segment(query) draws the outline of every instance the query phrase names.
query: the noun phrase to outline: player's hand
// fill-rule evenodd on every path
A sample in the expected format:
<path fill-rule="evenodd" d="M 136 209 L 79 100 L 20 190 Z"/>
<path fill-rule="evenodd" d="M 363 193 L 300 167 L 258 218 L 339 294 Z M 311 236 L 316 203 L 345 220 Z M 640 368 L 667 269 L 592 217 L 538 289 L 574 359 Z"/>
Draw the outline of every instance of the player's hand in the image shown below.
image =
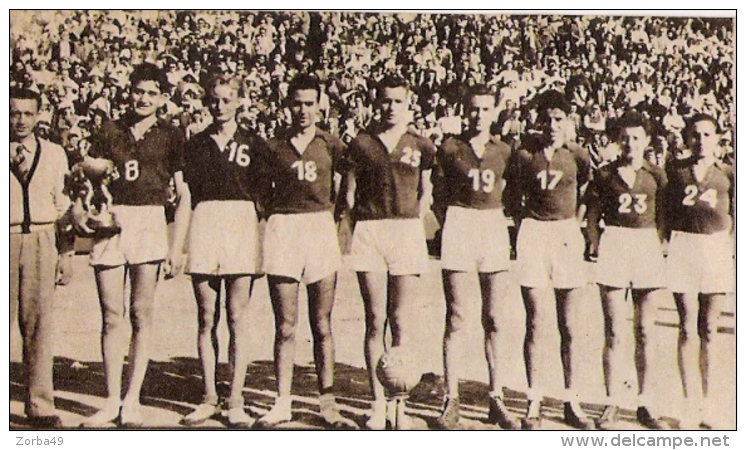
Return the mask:
<path fill-rule="evenodd" d="M 420 200 L 419 205 L 419 218 L 424 219 L 428 214 L 431 210 L 431 205 L 432 205 L 431 201 L 428 200 L 424 198 Z"/>
<path fill-rule="evenodd" d="M 593 262 L 591 263 L 596 263 L 598 259 L 598 250 L 596 245 L 590 244 L 589 244 L 587 248 L 586 254 L 585 257 L 586 261 Z"/>
<path fill-rule="evenodd" d="M 519 232 L 522 221 L 522 218 L 518 217 L 513 217 L 513 225 L 515 229 L 515 235 L 517 236 Z"/>
<path fill-rule="evenodd" d="M 335 222 L 339 227 L 339 223 L 347 216 L 347 211 L 343 208 L 335 208 L 334 212 L 333 213 L 333 217 Z"/>
<path fill-rule="evenodd" d="M 66 252 L 58 256 L 58 262 L 56 276 L 56 285 L 61 285 L 63 286 L 69 284 L 73 273 L 72 260 L 73 252 Z"/>
<path fill-rule="evenodd" d="M 83 207 L 81 202 L 77 201 L 71 208 L 72 219 L 72 223 L 75 230 L 79 233 L 85 235 L 89 235 L 94 234 L 94 230 L 90 228 L 87 224 L 90 217 L 90 213 Z"/>
<path fill-rule="evenodd" d="M 669 240 L 663 240 L 661 243 L 661 249 L 664 257 L 666 257 L 668 256 L 669 244 Z"/>
<path fill-rule="evenodd" d="M 184 254 L 180 251 L 171 251 L 164 262 L 164 275 L 165 279 L 169 279 L 174 278 L 180 274 L 183 268 L 184 264 Z"/>

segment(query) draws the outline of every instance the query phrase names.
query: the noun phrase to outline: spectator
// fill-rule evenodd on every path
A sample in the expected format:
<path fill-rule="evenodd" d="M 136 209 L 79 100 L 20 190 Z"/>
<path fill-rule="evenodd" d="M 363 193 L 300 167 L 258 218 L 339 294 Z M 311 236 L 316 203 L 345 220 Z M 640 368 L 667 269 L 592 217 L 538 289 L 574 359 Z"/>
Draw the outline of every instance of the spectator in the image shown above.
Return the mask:
<path fill-rule="evenodd" d="M 285 98 L 287 79 L 305 67 L 327 82 L 320 101 L 322 118 L 339 117 L 340 129 L 353 136 L 370 122 L 371 114 L 359 108 L 375 96 L 373 85 L 386 74 L 399 73 L 413 82 L 413 91 L 419 94 L 412 109 L 423 116 L 427 129 L 438 135 L 429 122 L 443 118 L 449 105 L 458 113 L 458 100 L 468 85 L 484 80 L 499 97 L 500 120 L 497 133 L 512 114 L 507 102 L 520 107 L 527 134 L 536 127 L 528 104 L 539 93 L 553 88 L 569 93 L 581 119 L 581 137 L 590 129 L 601 131 L 600 113 L 608 122 L 630 107 L 651 110 L 651 118 L 663 124 L 668 144 L 684 120 L 696 112 L 709 112 L 723 125 L 734 113 L 733 91 L 734 29 L 731 19 L 706 18 L 696 21 L 679 17 L 624 17 L 413 14 L 411 20 L 403 15 L 323 12 L 312 21 L 306 12 L 225 12 L 162 11 L 133 13 L 116 11 L 60 12 L 17 11 L 11 15 L 11 40 L 10 85 L 35 89 L 42 95 L 42 113 L 54 125 L 49 134 L 58 136 L 56 117 L 70 101 L 77 116 L 91 120 L 96 110 L 103 110 L 112 119 L 120 117 L 129 94 L 122 88 L 134 64 L 148 61 L 168 70 L 171 81 L 202 85 L 212 71 L 234 74 L 242 83 L 241 100 L 257 107 L 260 114 L 238 122 L 269 134 L 288 116 L 281 106 Z M 174 90 L 170 110 L 160 112 L 164 119 L 177 115 L 183 131 L 195 123 L 202 124 L 207 114 L 198 107 L 199 96 L 188 89 L 184 93 L 191 101 L 178 101 L 180 92 Z M 591 127 L 584 120 L 592 114 Z"/>

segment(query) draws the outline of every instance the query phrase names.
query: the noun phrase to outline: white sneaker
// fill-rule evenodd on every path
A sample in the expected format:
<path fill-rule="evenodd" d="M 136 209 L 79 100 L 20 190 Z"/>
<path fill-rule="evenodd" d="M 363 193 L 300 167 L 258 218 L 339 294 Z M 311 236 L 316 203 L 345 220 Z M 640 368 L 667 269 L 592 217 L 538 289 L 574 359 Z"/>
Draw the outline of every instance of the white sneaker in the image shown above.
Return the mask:
<path fill-rule="evenodd" d="M 333 429 L 344 430 L 358 430 L 359 426 L 353 421 L 341 415 L 338 409 L 334 396 L 330 394 L 326 394 L 319 397 L 320 409 L 321 416 L 327 426 Z"/>
<path fill-rule="evenodd" d="M 229 409 L 227 415 L 228 423 L 231 428 L 250 428 L 254 424 L 255 420 L 245 412 L 244 408 L 242 407 L 233 407 Z"/>
<path fill-rule="evenodd" d="M 374 401 L 372 405 L 372 410 L 370 418 L 366 421 L 366 428 L 370 430 L 386 430 L 387 414 L 387 405 L 386 401 Z"/>
<path fill-rule="evenodd" d="M 200 425 L 219 413 L 220 409 L 219 405 L 205 403 L 198 405 L 195 410 L 183 418 L 181 422 L 183 425 L 192 426 Z"/>
<path fill-rule="evenodd" d="M 104 406 L 96 413 L 83 421 L 80 426 L 84 428 L 102 428 L 114 426 L 114 421 L 120 416 L 121 402 L 107 401 Z"/>
<path fill-rule="evenodd" d="M 292 416 L 291 403 L 283 401 L 276 401 L 274 405 L 269 412 L 261 417 L 256 421 L 256 425 L 263 427 L 272 427 L 292 420 Z"/>

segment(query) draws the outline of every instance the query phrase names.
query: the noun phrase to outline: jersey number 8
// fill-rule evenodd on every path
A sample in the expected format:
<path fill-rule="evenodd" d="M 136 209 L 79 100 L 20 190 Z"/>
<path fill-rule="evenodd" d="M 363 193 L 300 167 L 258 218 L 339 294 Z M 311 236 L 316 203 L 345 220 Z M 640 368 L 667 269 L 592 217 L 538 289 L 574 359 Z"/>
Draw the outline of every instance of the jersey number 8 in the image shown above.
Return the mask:
<path fill-rule="evenodd" d="M 140 174 L 139 169 L 139 164 L 137 160 L 129 160 L 124 165 L 125 170 L 124 172 L 124 176 L 127 181 L 134 181 L 138 179 Z"/>

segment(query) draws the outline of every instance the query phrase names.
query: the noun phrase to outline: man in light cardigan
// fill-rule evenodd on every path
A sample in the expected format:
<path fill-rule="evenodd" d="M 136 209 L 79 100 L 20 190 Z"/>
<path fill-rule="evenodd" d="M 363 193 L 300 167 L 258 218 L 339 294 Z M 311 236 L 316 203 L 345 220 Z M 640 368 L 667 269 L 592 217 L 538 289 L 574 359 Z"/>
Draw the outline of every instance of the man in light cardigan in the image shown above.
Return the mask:
<path fill-rule="evenodd" d="M 65 216 L 71 202 L 63 192 L 65 175 L 68 170 L 66 154 L 62 147 L 38 137 L 34 132 L 40 105 L 40 95 L 34 91 L 23 89 L 10 89 L 10 281 L 11 327 L 17 318 L 23 343 L 23 363 L 25 367 L 25 411 L 29 426 L 36 429 L 57 428 L 62 425 L 55 411 L 52 373 L 54 352 L 54 297 L 57 257 L 55 224 Z M 17 339 L 17 333 L 11 333 L 11 340 Z"/>

